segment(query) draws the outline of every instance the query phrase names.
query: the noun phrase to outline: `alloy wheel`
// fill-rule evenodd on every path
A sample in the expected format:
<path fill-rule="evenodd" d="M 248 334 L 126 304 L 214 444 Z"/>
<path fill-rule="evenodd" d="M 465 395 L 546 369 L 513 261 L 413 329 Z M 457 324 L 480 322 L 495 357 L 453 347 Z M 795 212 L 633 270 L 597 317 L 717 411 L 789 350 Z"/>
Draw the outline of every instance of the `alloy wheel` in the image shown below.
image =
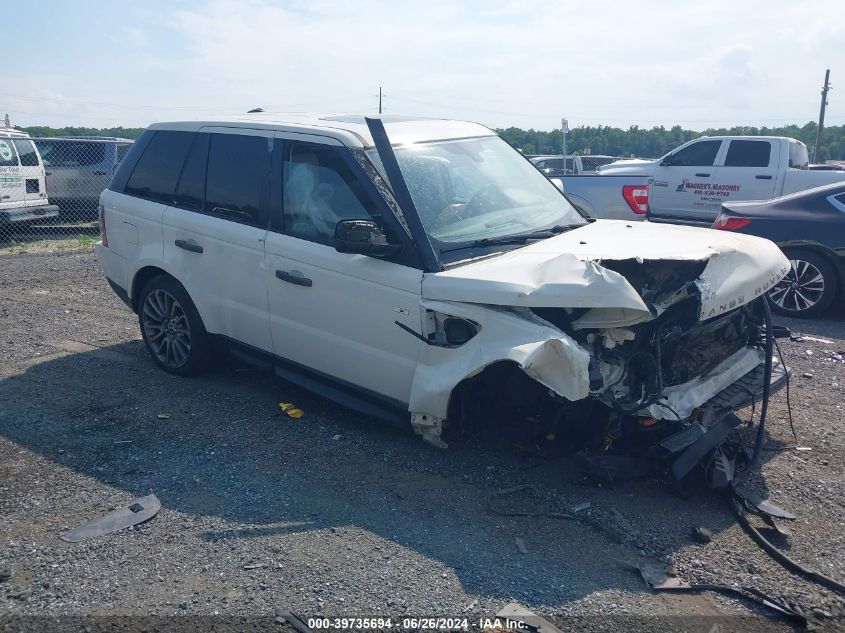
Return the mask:
<path fill-rule="evenodd" d="M 790 259 L 791 267 L 787 275 L 769 292 L 769 297 L 776 305 L 784 310 L 794 312 L 803 312 L 813 307 L 818 303 L 825 291 L 825 282 L 822 274 L 817 267 L 810 262 L 798 259 Z"/>
<path fill-rule="evenodd" d="M 164 289 L 155 289 L 148 294 L 143 305 L 142 320 L 145 336 L 150 348 L 160 362 L 172 368 L 178 368 L 185 364 L 191 351 L 191 334 L 187 318 L 184 309 L 175 297 Z"/>

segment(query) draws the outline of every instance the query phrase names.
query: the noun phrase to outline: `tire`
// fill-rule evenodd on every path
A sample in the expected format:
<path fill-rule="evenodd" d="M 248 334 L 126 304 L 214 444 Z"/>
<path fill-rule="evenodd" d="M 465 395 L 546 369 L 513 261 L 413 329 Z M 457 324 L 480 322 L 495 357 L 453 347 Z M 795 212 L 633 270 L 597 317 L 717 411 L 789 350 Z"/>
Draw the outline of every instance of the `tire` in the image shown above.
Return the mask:
<path fill-rule="evenodd" d="M 197 375 L 207 369 L 211 361 L 211 342 L 194 304 L 181 284 L 170 276 L 162 275 L 150 279 L 142 289 L 138 299 L 138 315 L 140 327 L 145 346 L 156 364 L 167 373 L 183 376 Z"/>
<path fill-rule="evenodd" d="M 793 266 L 786 275 L 767 295 L 773 310 L 782 315 L 801 318 L 807 318 L 819 315 L 830 307 L 838 293 L 839 280 L 831 263 L 823 256 L 813 251 L 796 249 L 784 252 Z"/>

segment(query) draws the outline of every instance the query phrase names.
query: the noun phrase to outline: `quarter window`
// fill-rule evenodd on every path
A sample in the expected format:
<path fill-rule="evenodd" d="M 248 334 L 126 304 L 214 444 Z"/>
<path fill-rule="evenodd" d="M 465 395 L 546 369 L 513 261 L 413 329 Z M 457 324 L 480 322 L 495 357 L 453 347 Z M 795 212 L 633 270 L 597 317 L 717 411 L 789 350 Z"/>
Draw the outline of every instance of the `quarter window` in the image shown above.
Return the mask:
<path fill-rule="evenodd" d="M 768 167 L 770 162 L 771 144 L 767 141 L 743 140 L 734 140 L 730 142 L 724 165 L 727 167 Z"/>
<path fill-rule="evenodd" d="M 329 242 L 334 238 L 336 224 L 341 220 L 354 219 L 379 219 L 378 207 L 367 192 L 363 184 L 334 147 L 294 143 L 288 143 L 285 150 L 283 187 L 284 197 L 284 227 L 288 234 L 312 241 Z"/>
<path fill-rule="evenodd" d="M 239 221 L 255 224 L 260 224 L 261 199 L 268 190 L 270 167 L 270 156 L 267 137 L 235 134 L 212 134 L 208 152 L 207 173 L 205 195 L 205 211 Z"/>
<path fill-rule="evenodd" d="M 39 140 L 38 145 L 45 166 L 66 167 L 74 167 L 94 165 L 101 163 L 105 156 L 105 144 L 100 142 L 65 140 Z"/>
<path fill-rule="evenodd" d="M 195 136 L 193 132 L 169 131 L 156 131 L 137 163 L 126 185 L 124 192 L 131 195 L 167 204 L 172 204 L 175 188 L 184 162 Z"/>
<path fill-rule="evenodd" d="M 721 144 L 721 140 L 708 140 L 695 143 L 684 148 L 669 157 L 668 165 L 673 166 L 712 166 L 720 148 Z"/>
<path fill-rule="evenodd" d="M 39 164 L 38 154 L 32 141 L 26 140 L 14 139 L 12 142 L 17 150 L 21 166 L 37 167 Z"/>

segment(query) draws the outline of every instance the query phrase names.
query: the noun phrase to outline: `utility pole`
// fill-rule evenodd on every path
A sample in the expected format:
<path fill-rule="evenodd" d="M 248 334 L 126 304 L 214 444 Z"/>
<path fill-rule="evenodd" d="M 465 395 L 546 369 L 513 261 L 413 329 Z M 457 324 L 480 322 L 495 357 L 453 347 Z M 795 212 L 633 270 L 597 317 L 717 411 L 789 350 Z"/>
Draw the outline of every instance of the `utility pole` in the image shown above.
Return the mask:
<path fill-rule="evenodd" d="M 561 128 L 562 146 L 563 160 L 562 164 L 564 175 L 566 172 L 566 136 L 569 131 L 568 120 L 562 117 L 561 122 Z"/>
<path fill-rule="evenodd" d="M 816 142 L 813 155 L 813 163 L 817 163 L 822 159 L 822 154 L 824 121 L 828 92 L 830 88 L 829 81 L 830 70 L 827 68 L 825 75 L 825 79 L 821 94 L 821 102 Z"/>
<path fill-rule="evenodd" d="M 380 85 L 379 90 L 379 114 L 382 114 L 382 88 Z"/>

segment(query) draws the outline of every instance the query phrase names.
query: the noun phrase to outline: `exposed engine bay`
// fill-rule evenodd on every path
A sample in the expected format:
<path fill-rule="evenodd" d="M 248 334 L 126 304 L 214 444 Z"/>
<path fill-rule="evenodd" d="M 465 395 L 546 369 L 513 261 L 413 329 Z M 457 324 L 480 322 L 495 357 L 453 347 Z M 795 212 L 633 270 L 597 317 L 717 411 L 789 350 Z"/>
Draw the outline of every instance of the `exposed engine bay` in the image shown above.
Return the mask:
<path fill-rule="evenodd" d="M 731 483 L 740 464 L 751 459 L 744 447 L 729 437 L 741 422 L 732 411 L 760 401 L 762 393 L 780 388 L 788 377 L 783 366 L 767 367 L 772 350 L 766 339 L 767 308 L 762 297 L 708 319 L 700 320 L 701 302 L 694 282 L 703 268 L 702 262 L 668 262 L 638 279 L 627 267 L 629 262 L 610 262 L 604 265 L 624 272 L 657 317 L 625 327 L 589 328 L 589 309 L 531 307 L 530 315 L 563 331 L 589 353 L 589 397 L 573 401 L 540 384 L 514 363 L 495 363 L 459 387 L 452 401 L 444 436 L 449 442 L 490 435 L 526 451 L 544 454 L 576 453 L 584 469 L 601 479 L 612 480 L 666 472 L 679 482 L 701 464 L 709 485 L 723 488 Z M 632 270 L 643 271 L 641 263 Z M 763 389 L 768 379 L 771 389 Z"/>

